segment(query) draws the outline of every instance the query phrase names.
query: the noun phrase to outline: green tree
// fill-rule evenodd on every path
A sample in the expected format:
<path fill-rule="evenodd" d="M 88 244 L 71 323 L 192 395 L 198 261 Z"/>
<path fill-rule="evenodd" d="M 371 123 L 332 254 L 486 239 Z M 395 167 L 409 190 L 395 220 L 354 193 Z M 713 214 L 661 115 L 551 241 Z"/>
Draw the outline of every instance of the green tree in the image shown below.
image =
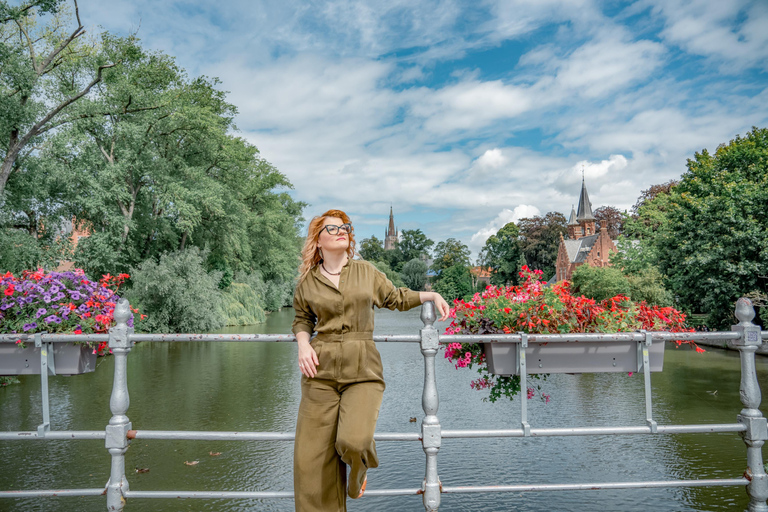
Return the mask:
<path fill-rule="evenodd" d="M 361 240 L 358 250 L 363 259 L 373 262 L 374 261 L 385 261 L 385 252 L 382 241 L 375 236 Z"/>
<path fill-rule="evenodd" d="M 466 267 L 470 267 L 470 249 L 459 240 L 452 238 L 448 238 L 447 240 L 439 242 L 436 246 L 434 252 L 434 259 L 432 268 L 437 271 L 449 268 L 457 265 Z"/>
<path fill-rule="evenodd" d="M 663 281 L 663 277 L 657 267 L 650 267 L 634 275 L 625 276 L 629 284 L 630 296 L 634 302 L 644 301 L 650 305 L 669 306 L 674 306 L 673 298 L 670 292 L 666 288 Z"/>
<path fill-rule="evenodd" d="M 612 206 L 601 206 L 593 212 L 596 219 L 596 229 L 599 233 L 602 227 L 606 227 L 609 237 L 614 240 L 617 239 L 620 234 L 623 230 L 624 216 L 618 209 Z"/>
<path fill-rule="evenodd" d="M 406 286 L 399 273 L 391 269 L 389 265 L 386 261 L 374 261 L 369 263 L 373 264 L 379 271 L 384 273 L 388 279 L 392 282 L 394 286 L 399 287 L 404 287 Z"/>
<path fill-rule="evenodd" d="M 74 13 L 74 29 L 62 0 L 29 0 L 14 7 L 3 0 L 0 3 L 0 136 L 3 162 L 0 166 L 0 198 L 4 195 L 5 187 L 13 172 L 23 168 L 23 159 L 35 151 L 29 146 L 52 130 L 80 118 L 80 114 L 73 112 L 74 106 L 102 80 L 104 71 L 116 65 L 122 56 L 112 59 L 100 52 L 98 47 L 82 40 L 86 30 L 81 22 L 76 3 Z M 49 24 L 40 26 L 38 23 L 46 13 Z"/>
<path fill-rule="evenodd" d="M 520 231 L 520 239 L 523 253 L 529 268 L 542 270 L 546 280 L 554 274 L 557 256 L 561 235 L 565 236 L 567 232 L 567 222 L 564 216 L 558 212 L 549 212 L 544 217 L 539 216 L 521 219 L 517 224 Z"/>
<path fill-rule="evenodd" d="M 522 254 L 519 238 L 519 229 L 515 223 L 508 223 L 495 234 L 489 237 L 479 255 L 479 265 L 491 268 L 491 284 L 496 285 L 518 284 L 518 272 L 521 267 L 520 262 Z"/>
<path fill-rule="evenodd" d="M 434 291 L 440 293 L 446 300 L 450 301 L 457 298 L 462 298 L 468 295 L 471 295 L 473 291 L 471 274 L 468 267 L 461 264 L 457 264 L 442 270 L 440 279 L 435 282 L 433 287 Z"/>
<path fill-rule="evenodd" d="M 434 241 L 430 239 L 418 228 L 413 230 L 402 230 L 400 233 L 400 239 L 397 244 L 397 251 L 400 251 L 402 262 L 408 262 L 414 259 L 424 256 L 429 256 L 430 248 L 434 246 Z"/>
<path fill-rule="evenodd" d="M 599 301 L 619 295 L 630 296 L 630 287 L 629 282 L 619 269 L 612 267 L 595 267 L 583 264 L 574 270 L 571 281 L 574 294 L 581 295 Z"/>
<path fill-rule="evenodd" d="M 218 286 L 221 277 L 220 273 L 206 271 L 204 263 L 206 258 L 205 253 L 193 247 L 186 250 L 164 255 L 158 261 L 148 260 L 131 270 L 132 288 L 125 294 L 132 305 L 139 308 L 147 317 L 141 327 L 147 332 L 209 332 L 223 326 L 225 317 L 223 298 Z"/>
<path fill-rule="evenodd" d="M 727 145 L 723 144 L 712 155 L 705 149 L 687 161 L 687 169 L 679 184 L 671 189 L 667 228 L 654 233 L 654 242 L 659 255 L 658 265 L 667 276 L 670 289 L 688 309 L 709 313 L 708 325 L 718 328 L 725 328 L 731 323 L 734 303 L 740 296 L 753 291 L 768 293 L 768 207 L 768 130 L 755 127 L 743 137 L 738 136 Z"/>
<path fill-rule="evenodd" d="M 418 291 L 423 291 L 427 280 L 426 274 L 428 269 L 426 264 L 421 258 L 414 258 L 404 265 L 400 274 L 403 281 L 408 288 Z"/>
<path fill-rule="evenodd" d="M 633 210 L 632 216 L 624 216 L 623 232 L 617 240 L 617 251 L 610 255 L 611 264 L 621 269 L 627 276 L 639 276 L 647 272 L 658 271 L 659 257 L 657 239 L 670 228 L 669 212 L 672 206 L 670 193 L 677 182 L 672 181 L 659 185 L 654 185 L 642 192 Z"/>

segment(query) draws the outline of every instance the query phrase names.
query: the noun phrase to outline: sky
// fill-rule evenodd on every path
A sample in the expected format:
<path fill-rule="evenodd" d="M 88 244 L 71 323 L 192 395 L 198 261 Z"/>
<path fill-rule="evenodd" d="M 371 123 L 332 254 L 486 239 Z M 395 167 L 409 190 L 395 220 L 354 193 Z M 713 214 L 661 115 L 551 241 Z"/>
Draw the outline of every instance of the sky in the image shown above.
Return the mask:
<path fill-rule="evenodd" d="M 392 206 L 398 229 L 419 229 L 436 242 L 454 237 L 469 245 L 475 257 L 488 237 L 508 222 L 557 210 L 567 216 L 578 199 L 583 174 L 594 209 L 606 205 L 628 210 L 645 188 L 680 177 L 696 151 L 712 150 L 755 127 L 768 127 L 768 3 L 764 0 L 640 0 L 627 2 L 587 0 L 230 0 L 226 1 L 178 0 L 79 0 L 81 19 L 91 32 L 104 29 L 123 36 L 135 32 L 147 48 L 173 55 L 190 76 L 218 77 L 239 112 L 236 122 L 240 135 L 256 146 L 293 184 L 293 198 L 307 203 L 306 219 L 333 207 L 345 210 L 352 219 L 358 241 L 374 235 L 382 240 Z"/>

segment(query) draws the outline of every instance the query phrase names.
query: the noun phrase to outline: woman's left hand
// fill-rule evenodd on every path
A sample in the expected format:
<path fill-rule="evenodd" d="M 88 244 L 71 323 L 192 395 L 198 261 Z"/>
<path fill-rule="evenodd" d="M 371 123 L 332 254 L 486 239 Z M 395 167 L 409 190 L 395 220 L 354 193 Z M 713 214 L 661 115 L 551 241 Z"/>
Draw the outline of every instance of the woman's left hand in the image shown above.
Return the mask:
<path fill-rule="evenodd" d="M 429 301 L 433 301 L 440 315 L 438 319 L 440 321 L 444 321 L 448 318 L 450 311 L 450 307 L 443 297 L 439 293 L 433 292 L 420 292 L 420 298 L 422 303 Z"/>
<path fill-rule="evenodd" d="M 435 302 L 435 305 L 441 316 L 440 315 L 439 321 L 444 321 L 448 318 L 450 311 L 450 307 L 447 302 L 439 293 L 433 292 L 435 296 L 432 300 Z"/>

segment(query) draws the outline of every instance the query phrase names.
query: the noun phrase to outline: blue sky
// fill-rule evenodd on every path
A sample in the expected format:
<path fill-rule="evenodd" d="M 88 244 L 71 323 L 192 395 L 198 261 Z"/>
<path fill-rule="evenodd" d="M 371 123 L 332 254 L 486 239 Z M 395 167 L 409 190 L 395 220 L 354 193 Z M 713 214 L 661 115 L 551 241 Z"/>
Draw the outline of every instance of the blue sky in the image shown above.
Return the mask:
<path fill-rule="evenodd" d="M 333 207 L 345 209 L 353 219 L 358 239 L 383 235 L 391 204 L 399 229 L 421 229 L 435 241 L 458 237 L 477 254 L 487 237 L 507 222 L 550 211 L 569 213 L 578 196 L 583 168 L 594 209 L 605 204 L 627 210 L 645 187 L 679 177 L 695 151 L 714 148 L 755 126 L 768 127 L 768 2 L 761 0 L 640 0 L 632 2 L 579 0 L 397 0 L 251 1 L 79 0 L 81 18 L 94 31 L 101 27 L 121 35 L 135 31 L 147 47 L 173 55 L 191 75 L 216 76 L 239 111 L 237 127 L 294 185 L 294 197 L 309 203 L 307 218 Z"/>

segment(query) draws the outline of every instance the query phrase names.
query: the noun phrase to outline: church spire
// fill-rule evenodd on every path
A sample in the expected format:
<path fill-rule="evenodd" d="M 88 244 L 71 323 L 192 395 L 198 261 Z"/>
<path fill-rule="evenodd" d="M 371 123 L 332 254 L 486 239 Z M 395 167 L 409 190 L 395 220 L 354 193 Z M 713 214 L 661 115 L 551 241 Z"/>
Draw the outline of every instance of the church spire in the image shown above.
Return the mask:
<path fill-rule="evenodd" d="M 577 216 L 574 206 L 572 204 L 572 209 L 570 215 L 567 225 L 571 226 L 575 225 L 578 225 L 578 221 L 576 220 Z"/>
<path fill-rule="evenodd" d="M 384 250 L 390 250 L 395 249 L 397 244 L 398 238 L 398 234 L 395 226 L 393 214 L 393 209 L 391 205 L 390 210 L 389 223 L 385 233 L 384 246 Z"/>
<path fill-rule="evenodd" d="M 578 211 L 576 219 L 579 221 L 592 221 L 596 220 L 592 212 L 591 205 L 583 176 L 582 183 L 582 187 L 578 207 Z"/>

